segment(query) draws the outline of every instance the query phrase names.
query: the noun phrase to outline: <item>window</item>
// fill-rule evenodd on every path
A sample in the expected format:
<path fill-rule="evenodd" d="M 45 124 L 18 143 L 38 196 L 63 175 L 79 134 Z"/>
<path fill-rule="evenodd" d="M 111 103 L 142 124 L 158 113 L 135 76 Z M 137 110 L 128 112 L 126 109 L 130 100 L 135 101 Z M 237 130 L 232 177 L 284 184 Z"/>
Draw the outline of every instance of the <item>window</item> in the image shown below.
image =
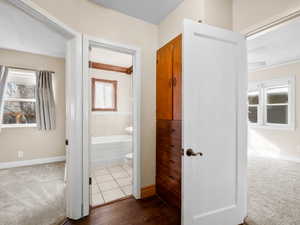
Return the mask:
<path fill-rule="evenodd" d="M 259 91 L 250 91 L 248 94 L 248 114 L 249 122 L 253 124 L 257 124 L 258 122 L 259 104 Z"/>
<path fill-rule="evenodd" d="M 250 125 L 266 127 L 276 128 L 294 128 L 295 124 L 295 112 L 294 114 L 295 106 L 295 78 L 286 78 L 286 79 L 267 81 L 249 84 L 250 88 L 248 92 L 248 120 Z"/>
<path fill-rule="evenodd" d="M 4 100 L 3 119 L 3 123 L 2 127 L 32 127 L 36 126 L 36 121 L 35 104 L 36 100 L 35 97 L 36 77 L 35 72 L 9 69 Z"/>
<path fill-rule="evenodd" d="M 100 79 L 92 78 L 92 111 L 117 111 L 117 81 L 109 80 L 104 80 Z"/>

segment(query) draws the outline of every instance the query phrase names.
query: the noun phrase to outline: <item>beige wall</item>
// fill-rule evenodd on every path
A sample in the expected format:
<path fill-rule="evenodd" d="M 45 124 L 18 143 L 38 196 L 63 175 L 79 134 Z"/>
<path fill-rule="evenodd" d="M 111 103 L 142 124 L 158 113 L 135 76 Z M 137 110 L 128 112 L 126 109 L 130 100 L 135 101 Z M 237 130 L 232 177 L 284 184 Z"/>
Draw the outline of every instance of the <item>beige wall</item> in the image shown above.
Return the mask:
<path fill-rule="evenodd" d="M 271 154 L 275 156 L 285 157 L 300 160 L 300 129 L 299 125 L 300 111 L 300 105 L 298 100 L 300 99 L 300 63 L 294 63 L 286 65 L 256 72 L 249 73 L 249 81 L 261 81 L 284 77 L 294 75 L 296 76 L 296 86 L 295 84 L 296 92 L 296 128 L 293 132 L 293 130 L 263 129 L 264 128 L 251 128 L 249 131 L 249 147 L 253 149 L 254 148 L 258 153 L 263 151 L 263 154 Z"/>
<path fill-rule="evenodd" d="M 91 135 L 96 137 L 103 136 L 118 135 L 127 134 L 125 128 L 132 125 L 132 76 L 128 75 L 129 74 L 94 69 L 90 69 L 90 77 L 108 80 L 115 80 L 118 82 L 117 87 L 117 112 L 96 112 L 98 111 L 91 112 Z"/>
<path fill-rule="evenodd" d="M 158 35 L 158 30 L 157 26 L 142 21 L 137 19 L 106 8 L 102 7 L 87 0 L 32 0 L 38 5 L 46 10 L 55 17 L 66 24 L 79 32 L 96 37 L 119 43 L 136 46 L 141 49 L 141 65 L 142 89 L 141 122 L 141 159 L 142 173 L 141 182 L 142 186 L 147 186 L 155 183 L 155 114 L 156 108 L 155 99 L 155 91 L 156 85 L 155 81 L 156 67 L 156 54 Z"/>
<path fill-rule="evenodd" d="M 186 0 L 158 26 L 154 25 L 109 9 L 102 7 L 87 0 L 32 0 L 39 6 L 46 10 L 55 17 L 79 32 L 119 43 L 133 45 L 138 47 L 142 50 L 141 61 L 142 78 L 141 121 L 141 152 L 142 178 L 141 182 L 142 186 L 147 186 L 155 183 L 155 112 L 156 112 L 155 95 L 156 85 L 155 81 L 156 73 L 156 51 L 159 45 L 158 38 L 160 45 L 180 33 L 181 21 L 184 17 L 190 18 L 196 20 L 203 19 L 204 12 L 206 8 L 209 13 L 205 16 L 215 25 L 231 28 L 231 0 L 206 0 L 207 6 L 202 6 L 202 0 Z M 216 11 L 210 6 L 218 2 L 221 4 Z"/>
<path fill-rule="evenodd" d="M 182 23 L 183 19 L 191 19 L 197 21 L 201 20 L 205 23 L 216 26 L 228 29 L 232 29 L 232 0 L 184 0 L 181 4 L 166 17 L 159 25 L 159 46 L 162 46 L 182 32 Z"/>
<path fill-rule="evenodd" d="M 59 156 L 65 155 L 65 148 L 64 144 L 65 138 L 65 100 L 64 96 L 65 84 L 65 63 L 64 59 L 39 55 L 14 51 L 8 50 L 0 49 L 0 65 L 5 65 L 36 69 L 42 69 L 54 71 L 53 82 L 56 107 L 56 118 L 57 126 L 55 130 L 51 131 L 40 131 L 36 128 L 3 128 L 0 134 L 0 162 L 17 161 L 17 151 L 24 151 L 24 156 L 23 160 L 27 160 Z"/>
<path fill-rule="evenodd" d="M 295 10 L 300 9 L 300 1 L 298 0 L 240 0 L 233 0 L 233 18 L 234 30 L 239 31 L 248 31 L 254 29 L 258 24 L 262 24 L 267 23 L 273 20 Z"/>

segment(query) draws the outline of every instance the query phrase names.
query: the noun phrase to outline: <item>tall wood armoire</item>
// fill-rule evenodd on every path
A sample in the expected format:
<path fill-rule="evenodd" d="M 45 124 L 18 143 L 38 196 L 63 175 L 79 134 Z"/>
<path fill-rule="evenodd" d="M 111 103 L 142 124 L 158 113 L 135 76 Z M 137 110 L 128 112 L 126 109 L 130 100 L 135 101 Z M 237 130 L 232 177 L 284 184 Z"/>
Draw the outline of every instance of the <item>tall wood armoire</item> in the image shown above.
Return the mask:
<path fill-rule="evenodd" d="M 156 89 L 156 116 L 157 122 L 156 127 L 156 192 L 165 202 L 178 208 L 181 206 L 181 122 L 182 118 L 181 113 L 181 87 L 182 81 L 181 76 L 182 72 L 181 65 L 182 60 L 181 56 L 182 52 L 182 36 L 180 35 L 165 45 L 157 51 L 157 66 Z"/>

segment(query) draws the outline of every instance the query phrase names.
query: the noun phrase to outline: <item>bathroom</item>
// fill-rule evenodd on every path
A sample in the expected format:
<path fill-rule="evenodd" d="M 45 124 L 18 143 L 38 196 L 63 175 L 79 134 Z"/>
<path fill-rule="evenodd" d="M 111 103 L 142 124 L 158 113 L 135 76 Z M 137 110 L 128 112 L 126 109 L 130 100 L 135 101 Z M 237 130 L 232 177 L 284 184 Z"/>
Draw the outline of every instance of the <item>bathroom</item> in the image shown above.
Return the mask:
<path fill-rule="evenodd" d="M 132 161 L 133 155 L 132 151 L 133 147 L 132 142 L 133 138 L 132 119 L 132 63 L 133 65 L 132 55 L 118 52 L 96 46 L 90 46 L 89 56 L 90 103 L 89 129 L 90 143 L 90 163 L 92 182 L 91 189 L 92 207 L 98 206 L 103 204 L 128 197 L 132 194 L 132 169 L 133 165 Z"/>

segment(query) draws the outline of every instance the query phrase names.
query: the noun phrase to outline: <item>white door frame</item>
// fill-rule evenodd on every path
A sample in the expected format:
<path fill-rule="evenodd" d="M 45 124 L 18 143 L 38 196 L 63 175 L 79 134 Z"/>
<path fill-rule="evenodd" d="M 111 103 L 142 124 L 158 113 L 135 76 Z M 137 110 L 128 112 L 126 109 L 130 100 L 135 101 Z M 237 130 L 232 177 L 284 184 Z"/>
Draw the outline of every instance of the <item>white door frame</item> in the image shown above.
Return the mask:
<path fill-rule="evenodd" d="M 88 215 L 90 202 L 89 195 L 89 187 L 90 165 L 90 142 L 89 127 L 90 117 L 89 119 L 91 105 L 90 98 L 91 100 L 89 73 L 89 46 L 91 45 L 101 47 L 115 51 L 131 54 L 133 57 L 133 196 L 137 199 L 141 198 L 140 181 L 141 183 L 140 142 L 140 122 L 141 114 L 140 116 L 141 96 L 141 65 L 140 67 L 141 59 L 141 52 L 139 48 L 132 46 L 125 45 L 108 41 L 85 35 L 83 37 L 83 169 L 84 167 L 83 176 L 83 209 L 84 215 Z"/>
<path fill-rule="evenodd" d="M 66 160 L 67 160 L 67 169 L 66 204 L 67 208 L 66 213 L 67 217 L 73 219 L 78 219 L 83 216 L 82 207 L 82 188 L 83 190 L 82 181 L 82 96 L 82 34 L 75 31 L 48 13 L 48 12 L 37 5 L 30 0 L 8 0 L 14 5 L 46 25 L 51 27 L 55 30 L 63 35 L 68 39 L 66 49 L 66 84 L 65 88 L 66 108 L 66 137 L 68 140 L 68 148 Z"/>

